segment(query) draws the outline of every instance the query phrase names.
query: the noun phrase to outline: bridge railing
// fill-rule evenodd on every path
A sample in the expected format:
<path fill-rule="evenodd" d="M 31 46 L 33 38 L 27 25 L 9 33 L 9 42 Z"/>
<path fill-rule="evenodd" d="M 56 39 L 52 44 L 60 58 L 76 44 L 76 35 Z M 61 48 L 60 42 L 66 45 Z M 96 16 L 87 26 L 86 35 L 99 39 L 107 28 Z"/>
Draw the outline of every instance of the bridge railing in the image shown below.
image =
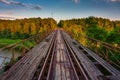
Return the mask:
<path fill-rule="evenodd" d="M 105 42 L 102 42 L 102 41 L 87 37 L 84 37 L 87 39 L 86 46 L 87 47 L 92 50 L 96 53 L 101 57 L 110 63 L 116 66 L 116 67 L 120 68 L 120 47 L 119 47 L 115 45 L 109 44 Z"/>
<path fill-rule="evenodd" d="M 120 47 L 119 46 L 110 44 L 99 40 L 88 37 L 87 37 L 80 35 L 75 34 L 68 31 L 65 31 L 73 37 L 71 38 L 74 38 L 84 46 L 85 46 L 93 51 L 105 60 L 117 68 L 120 69 Z"/>

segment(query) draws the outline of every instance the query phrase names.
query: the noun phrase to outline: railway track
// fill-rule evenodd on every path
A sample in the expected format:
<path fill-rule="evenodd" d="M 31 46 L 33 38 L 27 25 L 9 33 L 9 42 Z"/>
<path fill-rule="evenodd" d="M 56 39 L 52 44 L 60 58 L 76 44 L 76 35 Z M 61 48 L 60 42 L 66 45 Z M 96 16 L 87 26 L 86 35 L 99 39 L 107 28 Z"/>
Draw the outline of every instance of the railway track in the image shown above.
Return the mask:
<path fill-rule="evenodd" d="M 54 43 L 52 52 L 50 52 L 50 56 L 49 54 L 47 58 L 46 57 L 46 62 L 43 64 L 47 66 L 43 66 L 43 69 L 40 74 L 38 80 L 88 80 L 88 79 L 85 74 L 79 66 L 80 64 L 76 62 L 76 58 L 71 55 L 72 52 L 71 51 L 69 47 L 66 46 L 69 46 L 65 44 L 68 44 L 64 41 L 63 36 L 62 37 L 60 30 L 59 32 L 58 30 L 56 39 Z"/>
<path fill-rule="evenodd" d="M 63 31 L 62 34 L 63 32 L 64 37 L 68 43 L 68 46 L 69 44 L 72 50 L 73 50 L 74 54 L 76 57 L 81 66 L 83 71 L 84 71 L 87 76 L 89 80 L 120 80 L 120 71 L 118 70 L 110 64 L 101 58 L 99 56 L 89 49 L 85 47 L 76 41 L 69 35 Z"/>
<path fill-rule="evenodd" d="M 54 32 L 45 39 L 31 50 L 21 59 L 6 72 L 0 77 L 0 80 L 120 80 L 120 72 L 102 59 L 96 55 L 91 51 L 80 44 L 74 40 L 67 34 L 63 31 L 61 30 L 57 30 Z"/>

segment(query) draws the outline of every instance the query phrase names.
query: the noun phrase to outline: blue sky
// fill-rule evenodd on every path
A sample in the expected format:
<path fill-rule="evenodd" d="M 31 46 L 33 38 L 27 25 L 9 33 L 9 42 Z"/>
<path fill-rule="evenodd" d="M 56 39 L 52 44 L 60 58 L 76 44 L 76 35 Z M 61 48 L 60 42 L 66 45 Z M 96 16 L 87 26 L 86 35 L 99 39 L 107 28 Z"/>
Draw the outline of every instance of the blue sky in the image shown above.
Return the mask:
<path fill-rule="evenodd" d="M 43 18 L 52 17 L 52 13 L 53 14 L 53 18 L 57 20 L 64 19 L 78 18 L 82 18 L 90 16 L 94 16 L 99 17 L 108 18 L 112 20 L 120 20 L 120 0 L 0 0 L 0 17 L 3 18 L 26 18 L 35 17 L 39 17 Z"/>

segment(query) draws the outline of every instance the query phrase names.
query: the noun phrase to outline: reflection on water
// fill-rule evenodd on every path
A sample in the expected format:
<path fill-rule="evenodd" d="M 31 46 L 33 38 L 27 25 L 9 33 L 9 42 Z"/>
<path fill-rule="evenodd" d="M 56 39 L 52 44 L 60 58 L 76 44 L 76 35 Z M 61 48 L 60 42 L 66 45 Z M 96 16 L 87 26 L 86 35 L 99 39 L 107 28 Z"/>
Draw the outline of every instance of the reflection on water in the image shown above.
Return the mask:
<path fill-rule="evenodd" d="M 4 64 L 4 63 L 9 62 L 10 62 L 10 61 L 12 57 L 12 53 L 10 51 L 6 50 L 1 52 L 0 53 L 0 66 L 2 66 L 3 68 Z M 16 58 L 21 55 L 20 54 L 20 53 L 16 52 L 14 55 L 15 59 Z"/>
<path fill-rule="evenodd" d="M 7 50 L 0 52 L 0 74 L 1 76 L 4 72 L 3 66 L 4 67 L 6 62 L 8 62 L 9 63 L 12 57 L 12 52 L 8 51 L 10 50 Z M 20 53 L 19 52 L 15 52 L 14 55 L 14 57 L 15 59 L 19 57 L 20 55 Z"/>
<path fill-rule="evenodd" d="M 10 62 L 11 57 L 12 58 L 12 54 L 10 53 L 10 51 L 7 50 L 0 52 L 0 66 L 4 66 L 4 63 L 6 63 L 6 62 Z M 3 63 L 3 61 L 5 62 Z M 5 59 L 6 58 L 6 59 Z M 5 60 L 5 61 L 4 61 Z"/>
<path fill-rule="evenodd" d="M 7 59 L 0 57 L 0 66 L 3 67 L 4 65 L 4 63 L 9 62 L 10 62 L 10 58 L 5 58 Z"/>

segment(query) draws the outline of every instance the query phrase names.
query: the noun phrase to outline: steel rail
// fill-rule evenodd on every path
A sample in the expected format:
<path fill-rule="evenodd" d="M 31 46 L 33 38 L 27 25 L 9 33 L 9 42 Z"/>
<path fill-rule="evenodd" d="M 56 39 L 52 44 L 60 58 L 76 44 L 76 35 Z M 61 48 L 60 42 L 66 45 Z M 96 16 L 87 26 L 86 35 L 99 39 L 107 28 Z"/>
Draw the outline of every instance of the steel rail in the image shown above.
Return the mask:
<path fill-rule="evenodd" d="M 56 33 L 55 35 L 55 36 L 54 36 L 51 44 L 47 53 L 47 55 L 44 63 L 40 73 L 38 79 L 38 80 L 42 80 L 42 76 L 43 76 L 45 71 L 45 67 L 47 64 L 48 59 L 50 55 L 52 49 L 54 45 L 55 38 L 56 38 Z M 57 32 L 56 30 L 55 34 L 56 32 Z"/>
<path fill-rule="evenodd" d="M 65 36 L 63 36 L 65 44 L 66 44 L 66 45 L 69 50 L 69 51 L 72 55 L 74 59 L 79 67 L 79 70 L 82 75 L 83 77 L 84 75 L 84 80 L 89 80 L 87 74 L 86 76 L 85 72 L 81 66 L 77 58 L 76 57 L 74 52 L 70 46 L 68 42 L 64 37 Z M 63 32 L 62 34 L 63 35 Z"/>

